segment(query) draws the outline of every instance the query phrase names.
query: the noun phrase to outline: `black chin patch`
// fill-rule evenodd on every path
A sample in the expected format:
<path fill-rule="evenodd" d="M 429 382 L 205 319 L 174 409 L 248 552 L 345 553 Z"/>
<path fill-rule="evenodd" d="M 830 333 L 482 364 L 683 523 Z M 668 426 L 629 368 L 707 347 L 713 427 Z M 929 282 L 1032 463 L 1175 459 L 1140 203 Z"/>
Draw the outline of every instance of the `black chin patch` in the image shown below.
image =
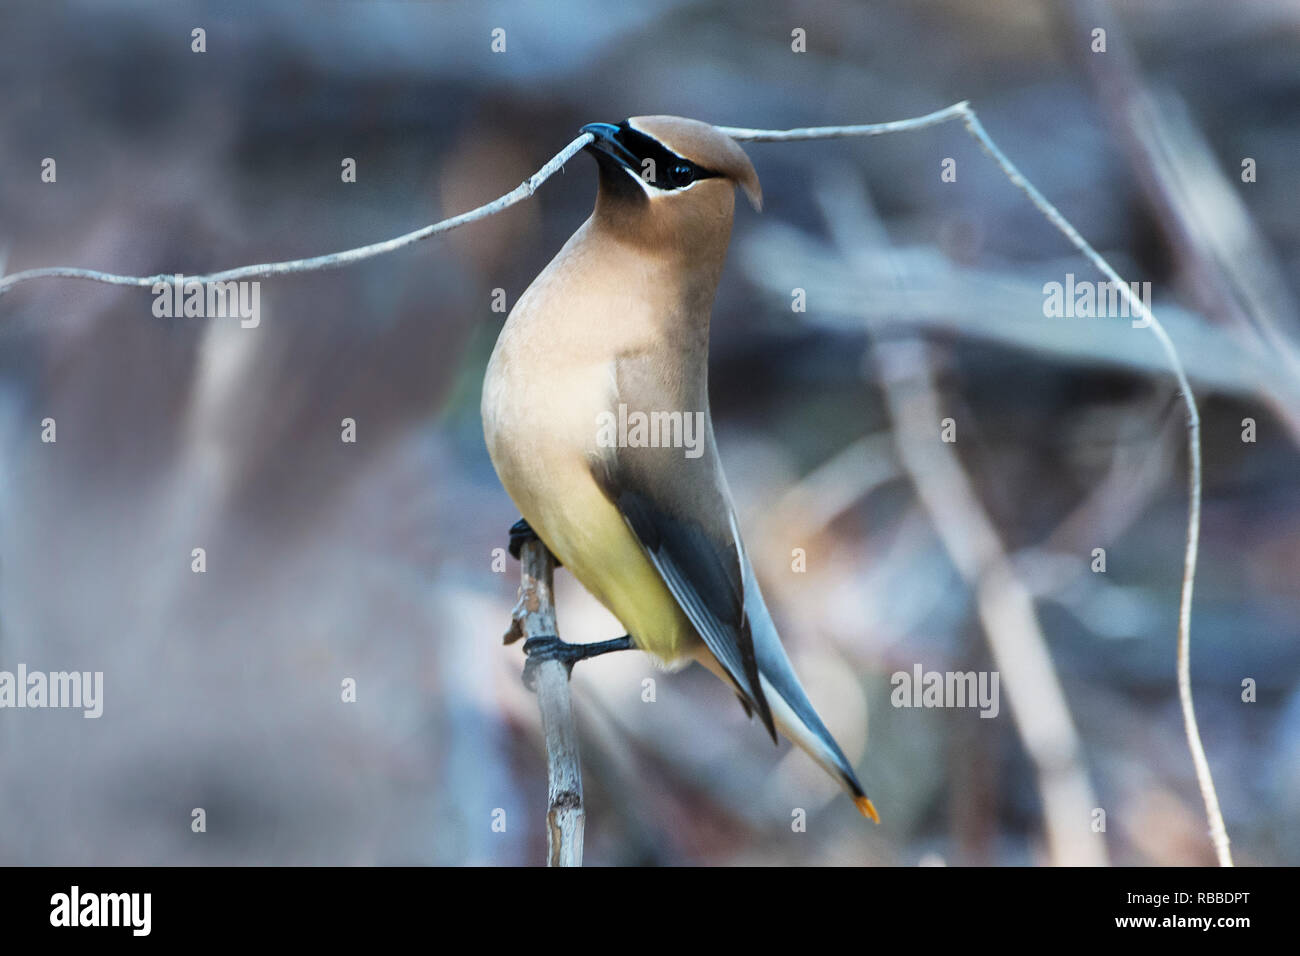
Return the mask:
<path fill-rule="evenodd" d="M 602 188 L 610 195 L 628 202 L 644 203 L 649 201 L 644 188 L 633 180 L 634 172 L 606 153 L 596 152 L 595 156 L 598 164 L 599 174 Z"/>

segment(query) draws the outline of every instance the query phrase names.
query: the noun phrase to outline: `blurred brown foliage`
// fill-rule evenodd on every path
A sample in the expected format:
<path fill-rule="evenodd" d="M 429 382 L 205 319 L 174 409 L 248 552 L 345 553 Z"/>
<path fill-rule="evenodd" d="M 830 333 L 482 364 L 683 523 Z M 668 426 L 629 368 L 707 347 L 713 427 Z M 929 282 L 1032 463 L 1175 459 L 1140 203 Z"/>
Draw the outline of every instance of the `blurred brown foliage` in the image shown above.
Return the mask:
<path fill-rule="evenodd" d="M 23 2 L 0 7 L 0 246 L 8 271 L 57 263 L 139 274 L 201 271 L 342 249 L 401 233 L 506 192 L 590 122 L 665 111 L 731 125 L 779 127 L 901 119 L 969 98 L 1000 145 L 1128 279 L 1148 281 L 1198 388 L 1205 421 L 1205 528 L 1193 626 L 1193 671 L 1203 732 L 1239 863 L 1300 862 L 1300 621 L 1297 378 L 1286 357 L 1297 328 L 1300 7 L 1264 0 L 1127 0 L 1104 6 L 1037 2 L 548 4 Z M 0 711 L 0 863 L 533 863 L 543 859 L 544 765 L 517 649 L 500 646 L 518 576 L 491 570 L 515 513 L 486 460 L 476 415 L 482 368 L 503 317 L 489 308 L 496 288 L 512 303 L 587 213 L 596 187 L 584 156 L 526 204 L 444 238 L 345 270 L 262 283 L 262 324 L 154 318 L 145 292 L 55 281 L 15 289 L 0 306 L 0 668 L 104 670 L 105 714 Z M 666 676 L 635 653 L 584 664 L 574 678 L 588 799 L 587 859 L 593 863 L 1046 863 L 1036 778 L 1010 716 L 890 707 L 891 673 L 991 667 L 970 595 L 898 465 L 868 342 L 924 335 L 935 357 L 939 400 L 962 424 L 957 454 L 1037 608 L 1079 734 L 1115 864 L 1213 862 L 1174 694 L 1174 639 L 1185 502 L 1181 416 L 1153 342 L 1121 321 L 1043 318 L 1041 285 L 1089 270 L 960 130 L 955 126 L 874 140 L 750 146 L 768 203 L 761 218 L 741 206 L 714 322 L 712 388 L 719 437 L 751 553 L 809 693 L 858 765 L 886 824 L 871 829 L 801 753 L 775 750 L 722 686 L 698 668 Z M 1155 106 L 1171 173 L 1152 173 L 1116 118 L 1106 65 L 1081 48 L 1080 17 L 1104 15 Z M 596 641 L 622 630 L 561 571 L 559 618 L 566 639 Z M 860 249 L 833 241 L 823 210 L 850 201 L 863 212 Z M 42 158 L 58 159 L 58 184 L 39 182 Z M 358 444 L 339 443 L 341 418 L 357 420 Z M 1162 201 L 1153 175 L 1186 176 Z M 1106 574 L 1088 571 L 1093 547 L 1107 548 Z M 58 444 L 39 441 L 44 417 L 57 419 Z M 208 833 L 190 832 L 192 808 L 207 809 Z M 339 181 L 344 156 L 358 160 L 357 183 Z M 957 159 L 957 183 L 940 182 L 942 158 Z M 807 290 L 808 313 L 791 313 L 792 288 Z M 206 548 L 208 572 L 190 572 L 192 548 Z M 193 27 L 207 29 L 207 53 L 190 52 Z M 507 52 L 490 52 L 491 28 L 506 29 Z M 808 53 L 790 51 L 793 28 L 807 30 Z M 1242 158 L 1257 160 L 1257 182 L 1240 182 Z M 791 573 L 791 549 L 807 551 L 807 573 Z M 1244 417 L 1258 421 L 1258 442 L 1240 441 Z M 357 704 L 339 702 L 346 677 L 357 680 Z M 794 808 L 808 810 L 807 832 L 791 832 Z M 1244 679 L 1257 682 L 1258 703 L 1241 703 Z"/>

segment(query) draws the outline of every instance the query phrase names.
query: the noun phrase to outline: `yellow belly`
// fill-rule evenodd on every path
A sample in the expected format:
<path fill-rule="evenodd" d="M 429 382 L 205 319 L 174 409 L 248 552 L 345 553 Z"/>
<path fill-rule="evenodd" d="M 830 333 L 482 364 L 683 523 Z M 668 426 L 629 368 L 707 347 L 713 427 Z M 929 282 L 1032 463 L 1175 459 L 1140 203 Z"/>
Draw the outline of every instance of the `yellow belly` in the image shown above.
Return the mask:
<path fill-rule="evenodd" d="M 542 498 L 538 488 L 507 488 L 531 526 L 569 572 L 618 618 L 638 646 L 669 664 L 692 654 L 700 639 L 620 514 L 587 474 L 573 474 L 558 493 Z"/>

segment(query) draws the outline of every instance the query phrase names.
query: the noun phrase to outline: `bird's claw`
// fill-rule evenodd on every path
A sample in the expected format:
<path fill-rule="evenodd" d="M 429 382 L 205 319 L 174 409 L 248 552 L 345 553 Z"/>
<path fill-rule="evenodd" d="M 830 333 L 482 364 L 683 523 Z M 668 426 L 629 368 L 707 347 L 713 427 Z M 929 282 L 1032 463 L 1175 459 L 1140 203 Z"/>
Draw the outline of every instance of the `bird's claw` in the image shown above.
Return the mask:
<path fill-rule="evenodd" d="M 531 690 L 535 688 L 536 669 L 542 662 L 555 660 L 565 665 L 566 675 L 571 675 L 573 666 L 582 656 L 580 645 L 571 645 L 552 635 L 531 637 L 525 641 L 523 648 L 526 658 L 523 674 L 523 683 Z"/>
<path fill-rule="evenodd" d="M 573 666 L 579 661 L 613 652 L 634 649 L 636 645 L 628 634 L 611 640 L 594 643 L 570 644 L 553 635 L 542 635 L 527 639 L 523 646 L 526 659 L 523 674 L 525 686 L 534 689 L 536 667 L 544 661 L 555 660 L 565 665 L 567 675 L 571 675 Z"/>
<path fill-rule="evenodd" d="M 521 517 L 509 530 L 509 541 L 508 550 L 511 556 L 517 560 L 520 559 L 523 545 L 531 541 L 540 541 L 538 537 L 525 519 Z M 552 553 L 551 557 L 555 567 L 562 567 L 561 562 Z"/>

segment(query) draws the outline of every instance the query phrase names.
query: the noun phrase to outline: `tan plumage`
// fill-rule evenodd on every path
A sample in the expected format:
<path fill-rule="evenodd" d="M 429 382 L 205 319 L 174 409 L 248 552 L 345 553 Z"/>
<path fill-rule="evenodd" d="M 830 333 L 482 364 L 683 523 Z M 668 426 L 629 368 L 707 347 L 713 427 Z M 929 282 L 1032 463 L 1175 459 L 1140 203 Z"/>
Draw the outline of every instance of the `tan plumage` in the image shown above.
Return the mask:
<path fill-rule="evenodd" d="M 510 314 L 490 360 L 484 384 L 482 410 L 487 447 L 501 481 L 533 530 L 569 571 L 622 622 L 637 646 L 667 663 L 696 657 L 726 681 L 771 729 L 778 727 L 840 779 L 867 815 L 875 816 L 849 764 L 812 709 L 787 661 L 744 552 L 708 414 L 707 365 L 709 318 L 730 237 L 737 184 L 756 207 L 762 202 L 758 178 L 743 149 L 707 124 L 676 117 L 636 117 L 617 127 L 593 123 L 601 179 L 594 211 L 525 292 Z M 608 448 L 598 443 L 598 418 L 622 405 L 642 411 L 703 412 L 703 454 L 687 459 L 680 448 Z"/>

